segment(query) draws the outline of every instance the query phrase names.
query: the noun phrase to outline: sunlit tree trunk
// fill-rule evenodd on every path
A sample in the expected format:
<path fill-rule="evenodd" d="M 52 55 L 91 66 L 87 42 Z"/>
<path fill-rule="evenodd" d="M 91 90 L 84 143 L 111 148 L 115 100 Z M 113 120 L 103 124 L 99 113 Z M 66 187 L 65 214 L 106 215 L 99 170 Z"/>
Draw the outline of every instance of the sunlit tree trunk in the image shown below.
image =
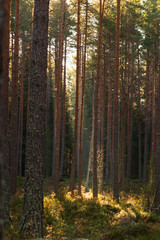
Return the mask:
<path fill-rule="evenodd" d="M 119 64 L 120 46 L 120 0 L 117 0 L 117 14 L 116 33 L 116 69 L 114 85 L 113 107 L 113 154 L 112 158 L 113 164 L 113 187 L 113 198 L 119 201 L 119 197 L 118 180 L 118 118 L 119 120 L 118 113 L 119 113 L 118 106 L 119 106 L 118 101 L 118 97 L 119 79 Z"/>
<path fill-rule="evenodd" d="M 27 133 L 26 154 L 25 178 L 24 193 L 24 198 L 20 229 L 22 233 L 29 238 L 34 236 L 34 238 L 43 238 L 43 173 L 44 151 L 45 130 L 46 102 L 46 94 L 47 72 L 46 73 L 47 65 L 47 56 L 48 34 L 48 20 L 49 0 L 35 0 L 34 16 L 33 31 L 32 54 L 31 63 L 31 78 L 30 93 L 29 114 L 28 129 Z"/>
<path fill-rule="evenodd" d="M 105 102 L 106 86 L 106 54 L 105 52 L 106 48 L 104 44 L 104 56 L 103 66 L 104 64 L 103 71 L 103 77 L 101 79 L 101 89 L 100 93 L 101 97 L 101 138 L 100 153 L 100 157 L 99 174 L 99 191 L 101 195 L 103 191 L 103 169 L 104 149 L 104 135 L 105 131 L 104 127 L 105 123 Z"/>
<path fill-rule="evenodd" d="M 74 186 L 75 174 L 76 168 L 76 164 L 77 150 L 78 132 L 78 107 L 79 89 L 79 82 L 81 70 L 80 67 L 80 0 L 78 0 L 77 18 L 77 60 L 76 80 L 76 94 L 75 111 L 75 118 L 74 135 L 74 139 L 73 154 L 72 161 L 71 174 L 70 189 L 72 192 L 73 194 Z"/>
<path fill-rule="evenodd" d="M 17 148 L 18 144 L 17 137 L 17 132 L 18 108 L 18 69 L 19 41 L 19 4 L 20 4 L 19 0 L 17 0 L 16 3 L 16 7 L 15 26 L 15 33 L 14 52 L 14 60 L 12 68 L 12 84 L 11 89 L 12 87 L 11 94 L 11 161 L 10 159 L 11 165 L 11 182 L 10 180 L 11 188 L 11 194 L 15 194 L 16 192 L 17 171 L 18 167 L 17 154 Z"/>
<path fill-rule="evenodd" d="M 81 188 L 82 172 L 82 140 L 83 124 L 83 117 L 84 101 L 84 95 L 85 85 L 86 69 L 86 59 L 87 43 L 87 33 L 88 17 L 88 0 L 86 0 L 86 11 L 85 28 L 85 35 L 84 50 L 83 61 L 82 78 L 82 88 L 81 105 L 80 120 L 80 124 L 79 141 L 79 172 L 78 177 L 79 175 L 79 181 L 78 194 L 81 195 Z"/>
<path fill-rule="evenodd" d="M 58 67 L 58 54 L 59 48 L 58 39 L 56 36 L 55 41 L 55 73 L 54 80 L 55 78 L 54 85 L 54 121 L 53 128 L 54 126 L 53 133 L 53 151 L 52 168 L 52 177 L 55 177 L 55 166 L 56 148 L 57 132 L 57 109 L 58 93 L 58 75 L 57 71 Z"/>
<path fill-rule="evenodd" d="M 61 156 L 60 173 L 60 177 L 64 176 L 63 175 L 64 158 L 65 154 L 65 140 L 66 124 L 66 70 L 67 54 L 67 37 L 65 37 L 65 46 L 64 55 L 65 53 L 64 60 L 64 74 L 63 91 L 63 112 L 62 129 L 62 139 L 61 152 Z"/>

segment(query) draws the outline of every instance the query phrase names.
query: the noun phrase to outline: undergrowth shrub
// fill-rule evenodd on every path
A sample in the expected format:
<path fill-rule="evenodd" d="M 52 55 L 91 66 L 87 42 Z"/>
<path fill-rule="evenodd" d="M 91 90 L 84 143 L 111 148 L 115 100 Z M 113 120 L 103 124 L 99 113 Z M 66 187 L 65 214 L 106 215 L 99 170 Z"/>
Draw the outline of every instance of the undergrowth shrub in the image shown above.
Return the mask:
<path fill-rule="evenodd" d="M 63 237 L 63 232 L 64 222 L 62 218 L 62 214 L 64 210 L 59 201 L 55 196 L 55 194 L 52 194 L 44 198 L 44 217 L 45 233 L 46 236 L 44 237 L 47 239 L 61 239 L 62 235 Z"/>

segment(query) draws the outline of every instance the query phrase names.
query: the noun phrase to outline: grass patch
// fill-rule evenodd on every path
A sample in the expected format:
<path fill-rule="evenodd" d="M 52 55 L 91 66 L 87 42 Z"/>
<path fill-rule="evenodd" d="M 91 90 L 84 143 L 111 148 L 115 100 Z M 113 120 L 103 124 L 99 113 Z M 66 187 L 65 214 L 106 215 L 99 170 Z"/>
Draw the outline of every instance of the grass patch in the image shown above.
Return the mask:
<path fill-rule="evenodd" d="M 62 184 L 58 197 L 53 192 L 53 187 L 52 180 L 44 180 L 44 187 L 44 239 L 63 240 L 63 239 L 72 240 L 78 238 L 82 238 L 90 240 L 110 240 L 114 239 L 121 240 L 160 240 L 160 215 L 147 212 L 143 207 L 143 202 L 140 194 L 135 193 L 133 190 L 127 193 L 123 192 L 120 195 L 120 202 L 119 204 L 112 200 L 112 196 L 111 193 L 106 193 L 98 196 L 98 199 L 93 199 L 90 189 L 88 192 L 83 191 L 82 197 L 78 197 L 76 189 L 73 196 L 68 192 L 68 188 Z M 4 230 L 4 240 L 23 240 L 19 235 L 19 227 L 22 209 L 23 199 L 23 179 L 19 179 L 18 190 L 16 196 L 11 199 L 11 225 Z"/>

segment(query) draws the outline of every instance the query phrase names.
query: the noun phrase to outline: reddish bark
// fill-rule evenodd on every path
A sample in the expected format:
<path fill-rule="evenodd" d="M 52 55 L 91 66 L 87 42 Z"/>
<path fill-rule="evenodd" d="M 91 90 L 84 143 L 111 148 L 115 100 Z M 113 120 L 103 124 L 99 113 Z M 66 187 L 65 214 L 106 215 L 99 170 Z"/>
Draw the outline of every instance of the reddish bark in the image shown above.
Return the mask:
<path fill-rule="evenodd" d="M 113 184 L 113 198 L 119 201 L 119 197 L 118 180 L 118 123 L 119 115 L 118 117 L 119 112 L 118 105 L 118 97 L 119 79 L 119 65 L 120 47 L 120 0 L 117 0 L 117 14 L 116 33 L 116 69 L 114 85 L 113 107 L 113 161 Z"/>
<path fill-rule="evenodd" d="M 84 49 L 83 64 L 82 81 L 82 88 L 81 105 L 80 120 L 80 124 L 79 141 L 79 175 L 79 181 L 78 194 L 81 195 L 81 186 L 82 170 L 82 139 L 83 123 L 83 117 L 84 101 L 84 95 L 85 85 L 86 69 L 86 59 L 87 43 L 87 33 L 88 17 L 88 0 L 86 0 L 86 10 L 85 27 L 85 36 Z"/>
<path fill-rule="evenodd" d="M 79 91 L 79 87 L 80 71 L 81 73 L 80 66 L 80 0 L 78 0 L 77 20 L 77 60 L 76 67 L 77 65 L 76 76 L 76 95 L 75 112 L 75 118 L 74 135 L 74 141 L 73 152 L 72 163 L 71 174 L 70 189 L 72 192 L 73 194 L 74 187 L 74 183 L 76 167 L 77 148 L 78 132 L 78 105 Z"/>

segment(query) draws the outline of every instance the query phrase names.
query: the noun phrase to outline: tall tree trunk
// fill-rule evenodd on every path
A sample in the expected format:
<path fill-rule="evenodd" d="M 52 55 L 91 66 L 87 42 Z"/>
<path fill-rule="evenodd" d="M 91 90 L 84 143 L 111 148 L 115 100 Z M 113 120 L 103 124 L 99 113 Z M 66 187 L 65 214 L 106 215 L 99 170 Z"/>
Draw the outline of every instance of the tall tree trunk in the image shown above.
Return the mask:
<path fill-rule="evenodd" d="M 24 90 L 24 86 L 25 70 L 25 45 L 24 40 L 25 36 L 23 32 L 22 41 L 22 63 L 21 68 L 22 66 L 21 75 L 21 79 L 20 92 L 20 96 L 19 111 L 19 115 L 18 132 L 18 154 L 19 170 L 19 176 L 22 176 L 22 151 L 23 135 L 23 106 Z"/>
<path fill-rule="evenodd" d="M 131 85 L 130 80 L 130 43 L 128 43 L 127 54 L 128 52 L 128 66 L 127 71 L 128 69 L 127 83 L 128 93 L 127 91 L 128 97 L 127 95 L 128 99 L 127 118 L 127 184 L 129 184 L 130 174 L 130 164 L 131 162 L 130 155 L 131 157 L 130 152 L 130 111 L 131 113 L 130 108 L 131 107 L 130 100 L 130 83 Z"/>
<path fill-rule="evenodd" d="M 138 178 L 141 179 L 142 177 L 142 168 L 141 153 L 141 122 L 139 122 L 138 127 L 138 160 L 139 164 L 137 165 L 139 165 L 138 170 L 139 168 L 138 173 Z M 141 92 L 140 85 L 141 87 L 140 71 L 140 61 L 139 48 L 138 50 L 138 102 L 139 114 L 141 111 Z M 138 43 L 137 46 L 138 48 Z"/>
<path fill-rule="evenodd" d="M 2 129 L 2 110 L 1 106 L 3 105 L 2 98 L 2 87 L 4 83 L 4 66 L 3 68 L 4 60 L 4 56 L 3 52 L 4 46 L 5 28 L 6 27 L 5 23 L 6 19 L 7 21 L 6 16 L 5 2 L 4 0 L 0 0 L 0 38 L 0 101 L 2 104 L 0 107 L 0 129 Z M 3 198 L 3 178 L 2 174 L 3 170 L 3 161 L 2 142 L 2 131 L 0 131 L 0 203 L 1 201 L 0 208 L 0 239 L 3 239 L 3 228 L 4 222 L 3 207 L 6 207 L 2 205 Z"/>
<path fill-rule="evenodd" d="M 113 168 L 115 168 L 111 171 L 113 171 L 113 198 L 118 201 L 119 201 L 119 197 L 118 180 L 118 118 L 119 120 L 118 115 L 118 97 L 119 79 L 119 64 L 120 46 L 120 0 L 117 0 L 117 14 L 116 33 L 116 71 L 114 85 L 113 107 L 113 160 L 112 158 L 113 164 Z"/>
<path fill-rule="evenodd" d="M 11 101 L 11 161 L 10 159 L 11 165 L 11 182 L 10 180 L 11 188 L 11 194 L 15 194 L 16 192 L 17 171 L 18 167 L 17 156 L 17 148 L 18 144 L 17 131 L 18 109 L 18 65 L 19 45 L 19 1 L 21 0 L 17 0 L 16 3 L 16 8 L 15 27 L 15 33 L 14 52 L 14 60 L 12 68 L 12 82 Z"/>
<path fill-rule="evenodd" d="M 126 141 L 125 142 L 126 134 L 126 100 L 125 83 L 125 79 L 124 75 L 126 74 L 126 69 L 123 68 L 124 62 L 123 58 L 122 57 L 122 62 L 121 79 L 121 112 L 121 143 L 120 143 L 121 145 L 120 150 L 121 148 L 121 153 L 120 158 L 121 156 L 120 163 L 120 173 L 119 180 L 120 178 L 121 189 L 124 189 L 125 175 L 125 159 Z"/>
<path fill-rule="evenodd" d="M 84 101 L 84 95 L 85 85 L 86 69 L 86 59 L 87 43 L 87 33 L 88 17 L 88 0 L 86 0 L 86 10 L 85 33 L 85 40 L 84 47 L 83 64 L 82 81 L 82 88 L 81 105 L 80 120 L 80 124 L 79 141 L 79 175 L 79 179 L 78 194 L 81 195 L 81 186 L 82 170 L 82 140 L 83 124 L 83 117 Z"/>
<path fill-rule="evenodd" d="M 147 181 L 147 168 L 148 156 L 149 148 L 148 150 L 149 145 L 149 141 L 148 137 L 149 133 L 149 89 L 150 73 L 150 64 L 149 59 L 150 55 L 149 53 L 149 49 L 147 49 L 147 53 L 146 68 L 146 92 L 145 109 L 145 131 L 144 148 L 144 159 L 143 176 L 143 183 L 145 184 Z"/>
<path fill-rule="evenodd" d="M 55 163 L 56 151 L 56 147 L 57 131 L 57 109 L 58 93 L 58 75 L 57 71 L 58 67 L 58 48 L 59 50 L 58 39 L 56 35 L 55 42 L 55 73 L 54 90 L 54 122 L 53 127 L 54 125 L 53 134 L 53 151 L 52 168 L 52 177 L 56 178 L 55 177 Z"/>
<path fill-rule="evenodd" d="M 47 67 L 47 56 L 48 34 L 48 20 L 49 0 L 35 0 L 34 16 L 33 31 L 32 56 L 31 65 L 31 78 L 30 93 L 29 114 L 29 118 L 27 135 L 26 154 L 25 182 L 24 191 L 24 196 L 23 209 L 21 221 L 21 232 L 29 237 L 33 236 L 36 238 L 42 238 L 43 232 L 43 173 L 44 151 L 45 126 L 46 106 L 46 89 L 47 75 L 46 71 Z"/>
<path fill-rule="evenodd" d="M 108 91 L 108 101 L 107 118 L 107 138 L 106 161 L 106 178 L 105 176 L 106 182 L 109 182 L 109 178 L 111 181 L 111 167 L 112 151 L 112 143 L 111 145 L 112 139 L 112 97 L 113 81 L 111 76 L 112 76 L 110 71 L 111 67 L 111 63 L 110 62 L 109 69 L 109 73 L 108 86 L 109 84 Z"/>
<path fill-rule="evenodd" d="M 134 54 L 135 56 L 134 49 L 134 44 L 133 42 L 132 49 L 132 57 L 131 62 L 132 60 L 131 65 L 132 63 L 131 68 L 131 84 L 130 86 L 131 90 L 130 107 L 130 116 L 129 133 L 129 160 L 128 164 L 129 162 L 128 171 L 128 182 L 129 184 L 129 179 L 131 175 L 131 171 L 132 159 L 132 147 L 133 143 L 132 145 L 133 139 L 133 95 L 134 87 L 133 89 L 134 85 L 134 73 L 135 69 L 134 64 Z"/>
<path fill-rule="evenodd" d="M 67 54 L 67 37 L 65 37 L 65 47 L 64 54 L 65 52 L 64 61 L 64 75 L 63 92 L 63 112 L 62 129 L 62 139 L 61 152 L 61 156 L 60 173 L 60 177 L 64 176 L 63 175 L 64 158 L 65 154 L 65 141 L 66 119 L 66 70 Z"/>
<path fill-rule="evenodd" d="M 87 173 L 86 184 L 86 188 L 88 188 L 89 181 L 90 171 L 94 169 L 92 169 L 93 161 L 93 156 L 94 140 L 94 116 L 95 118 L 94 111 L 94 107 L 95 91 L 95 86 L 94 81 L 95 83 L 94 75 L 92 72 L 93 84 L 93 95 L 92 100 L 93 98 L 92 104 L 93 102 L 92 109 L 92 130 L 90 144 L 89 155 L 88 166 Z"/>
<path fill-rule="evenodd" d="M 156 139 L 156 131 L 155 133 L 156 125 L 156 86 L 157 70 L 157 57 L 156 48 L 156 44 L 155 44 L 154 61 L 154 78 L 152 80 L 152 124 L 151 141 L 151 157 L 152 161 L 155 153 Z"/>
<path fill-rule="evenodd" d="M 101 77 L 100 78 L 101 72 L 101 58 L 102 40 L 102 24 L 104 9 L 104 0 L 102 5 L 102 0 L 100 0 L 99 20 L 99 27 L 98 46 L 98 55 L 97 72 L 97 76 L 95 90 L 95 100 L 94 119 L 94 146 L 93 165 L 93 197 L 96 198 L 98 194 L 97 179 L 97 154 L 98 146 L 97 148 L 98 132 L 98 122 L 99 106 L 99 102 L 100 92 L 99 94 L 100 89 L 100 85 Z"/>
<path fill-rule="evenodd" d="M 153 73 L 154 77 L 152 79 L 152 105 L 151 109 L 152 113 L 151 121 L 151 143 L 150 160 L 153 164 L 154 163 L 156 155 L 155 149 L 156 143 L 156 86 L 157 70 L 157 59 L 156 44 L 155 42 L 154 49 L 154 58 L 153 69 Z M 149 176 L 151 183 L 153 180 L 154 175 L 153 171 L 153 168 L 150 168 L 150 176 Z"/>
<path fill-rule="evenodd" d="M 27 131 L 28 126 L 29 112 L 29 105 L 30 89 L 30 79 L 31 69 L 31 65 L 32 49 L 32 40 L 33 24 L 33 9 L 32 9 L 31 13 L 31 17 L 30 32 L 30 40 L 29 49 L 30 47 L 29 56 L 29 71 L 28 82 L 27 97 L 27 113 L 26 128 L 26 133 Z"/>
<path fill-rule="evenodd" d="M 58 90 L 57 108 L 57 114 L 56 131 L 57 129 L 56 138 L 56 147 L 55 152 L 56 150 L 55 157 L 55 174 L 54 189 L 55 193 L 58 193 L 59 180 L 60 162 L 60 154 L 61 136 L 61 112 L 62 106 L 61 108 L 62 92 L 62 69 L 63 55 L 63 51 L 64 33 L 64 24 L 65 6 L 65 1 L 63 0 L 61 0 L 61 19 L 60 23 L 59 40 L 59 56 L 58 60 L 59 64 L 58 69 L 58 87 L 57 92 Z"/>
<path fill-rule="evenodd" d="M 157 116 L 156 133 L 156 150 L 155 167 L 155 175 L 154 184 L 155 182 L 154 191 L 154 210 L 158 212 L 160 212 L 160 37 L 159 39 L 159 64 L 158 62 L 159 68 L 158 81 L 157 98 Z"/>
<path fill-rule="evenodd" d="M 100 157 L 99 174 L 99 191 L 101 195 L 103 191 L 103 169 L 104 149 L 104 135 L 105 131 L 104 127 L 105 123 L 105 102 L 106 86 L 106 52 L 105 54 L 106 48 L 104 44 L 104 58 L 103 65 L 104 63 L 103 74 L 103 78 L 101 80 L 101 111 L 101 140 L 100 153 Z"/>
<path fill-rule="evenodd" d="M 71 174 L 70 189 L 72 192 L 73 194 L 74 187 L 75 173 L 76 169 L 76 165 L 77 149 L 78 131 L 78 105 L 79 91 L 79 87 L 80 71 L 81 73 L 80 66 L 80 0 L 78 0 L 77 20 L 77 62 L 76 79 L 76 95 L 75 112 L 75 118 L 74 135 L 74 141 L 73 152 L 72 163 Z"/>
<path fill-rule="evenodd" d="M 2 101 L 1 105 L 2 113 L 2 123 L 1 127 L 2 131 L 2 144 L 3 164 L 2 166 L 3 170 L 3 182 L 4 180 L 3 189 L 3 197 L 4 197 L 1 203 L 3 207 L 3 212 L 4 222 L 7 223 L 10 221 L 10 194 L 9 163 L 9 120 L 8 103 L 9 91 L 8 87 L 9 83 L 9 49 L 10 33 L 9 28 L 10 30 L 10 0 L 6 0 L 8 1 L 5 1 L 6 7 L 5 5 L 6 11 L 6 17 L 4 31 L 3 52 L 3 78 L 2 93 L 2 97 L 1 101 Z"/>

